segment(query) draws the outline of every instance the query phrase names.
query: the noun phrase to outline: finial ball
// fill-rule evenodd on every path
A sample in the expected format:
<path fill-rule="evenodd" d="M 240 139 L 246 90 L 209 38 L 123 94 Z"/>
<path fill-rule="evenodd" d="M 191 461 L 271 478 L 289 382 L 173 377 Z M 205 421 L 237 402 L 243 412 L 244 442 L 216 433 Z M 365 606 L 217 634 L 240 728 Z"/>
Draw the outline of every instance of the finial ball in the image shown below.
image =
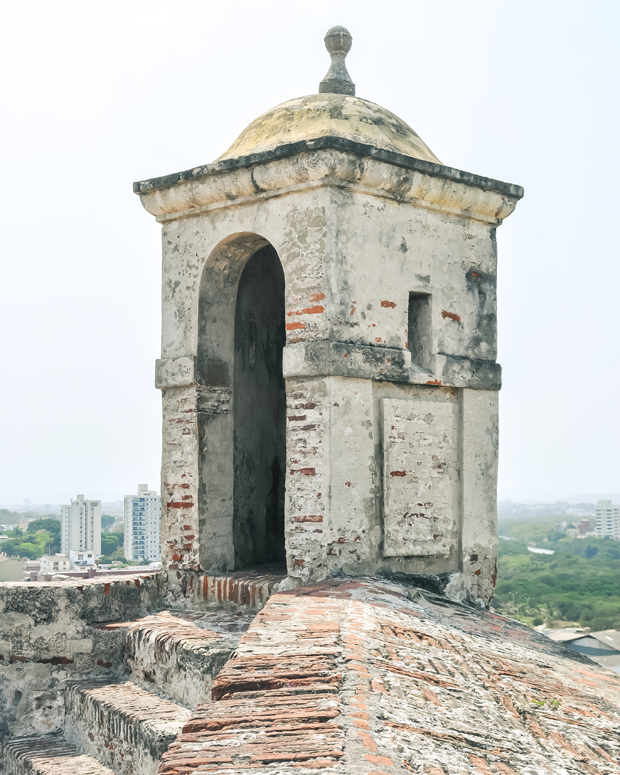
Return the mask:
<path fill-rule="evenodd" d="M 352 37 L 348 30 L 341 26 L 335 26 L 328 30 L 325 36 L 324 40 L 326 48 L 330 55 L 339 52 L 346 54 L 350 51 L 352 44 Z"/>

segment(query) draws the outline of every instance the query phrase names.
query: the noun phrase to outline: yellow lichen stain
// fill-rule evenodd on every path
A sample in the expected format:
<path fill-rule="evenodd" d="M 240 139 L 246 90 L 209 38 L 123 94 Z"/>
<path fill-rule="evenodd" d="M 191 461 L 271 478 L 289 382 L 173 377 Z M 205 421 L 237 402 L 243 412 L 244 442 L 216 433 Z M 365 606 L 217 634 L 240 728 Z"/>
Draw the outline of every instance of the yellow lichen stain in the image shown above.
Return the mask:
<path fill-rule="evenodd" d="M 352 96 L 337 94 L 317 94 L 291 100 L 270 110 L 251 123 L 241 134 L 229 149 L 215 161 L 221 161 L 269 151 L 281 145 L 326 137 L 338 137 L 407 156 L 439 164 L 439 160 L 412 128 L 391 112 L 374 103 Z"/>

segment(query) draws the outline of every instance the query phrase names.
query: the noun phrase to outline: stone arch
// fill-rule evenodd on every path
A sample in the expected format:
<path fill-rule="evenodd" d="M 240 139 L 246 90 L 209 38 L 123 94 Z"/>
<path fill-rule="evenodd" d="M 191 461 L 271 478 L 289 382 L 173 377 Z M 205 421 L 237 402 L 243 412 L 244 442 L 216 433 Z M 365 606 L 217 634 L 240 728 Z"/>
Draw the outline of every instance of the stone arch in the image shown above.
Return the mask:
<path fill-rule="evenodd" d="M 282 374 L 282 349 L 284 345 L 284 272 L 278 254 L 269 241 L 255 233 L 240 233 L 223 240 L 212 252 L 202 272 L 198 309 L 197 378 L 199 385 L 198 419 L 199 439 L 199 495 L 200 565 L 208 571 L 222 571 L 285 562 L 284 534 L 285 425 L 286 417 L 284 380 Z"/>

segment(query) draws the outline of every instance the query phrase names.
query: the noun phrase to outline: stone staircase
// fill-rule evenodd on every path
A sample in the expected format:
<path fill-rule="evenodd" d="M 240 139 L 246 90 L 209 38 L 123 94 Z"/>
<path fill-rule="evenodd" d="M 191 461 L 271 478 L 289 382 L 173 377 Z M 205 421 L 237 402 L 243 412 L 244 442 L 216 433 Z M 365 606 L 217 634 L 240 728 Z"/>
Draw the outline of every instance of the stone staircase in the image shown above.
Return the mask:
<path fill-rule="evenodd" d="M 4 775 L 156 775 L 162 755 L 176 738 L 198 704 L 210 701 L 211 688 L 215 677 L 229 658 L 253 616 L 221 610 L 207 613 L 166 611 L 134 621 L 95 626 L 117 637 L 119 629 L 126 634 L 123 665 L 109 665 L 110 677 L 74 681 L 67 685 L 64 698 L 64 717 L 57 733 L 45 736 L 13 738 L 3 748 L 1 768 Z"/>

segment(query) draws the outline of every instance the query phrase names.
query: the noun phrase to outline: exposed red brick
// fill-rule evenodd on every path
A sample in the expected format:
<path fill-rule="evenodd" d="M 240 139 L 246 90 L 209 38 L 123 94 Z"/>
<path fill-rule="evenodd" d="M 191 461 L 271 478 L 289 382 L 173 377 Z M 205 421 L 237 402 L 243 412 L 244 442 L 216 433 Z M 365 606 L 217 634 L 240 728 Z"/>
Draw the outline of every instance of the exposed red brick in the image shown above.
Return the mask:
<path fill-rule="evenodd" d="M 377 745 L 370 735 L 367 733 L 358 729 L 358 735 L 364 746 L 368 750 L 372 751 L 373 753 L 377 753 L 378 749 Z"/>
<path fill-rule="evenodd" d="M 431 689 L 427 687 L 423 687 L 422 692 L 425 698 L 430 702 L 431 702 L 440 708 L 441 704 L 438 699 L 436 693 Z"/>
<path fill-rule="evenodd" d="M 504 764 L 500 762 L 495 762 L 494 765 L 500 774 L 501 775 L 520 775 L 516 771 Z"/>
<path fill-rule="evenodd" d="M 469 758 L 472 763 L 475 767 L 477 771 L 483 775 L 494 775 L 486 763 L 482 758 L 475 756 L 470 755 Z"/>
<path fill-rule="evenodd" d="M 370 754 L 365 754 L 365 759 L 372 764 L 376 764 L 384 766 L 394 766 L 392 759 L 382 756 Z"/>
<path fill-rule="evenodd" d="M 458 314 L 450 312 L 443 310 L 441 314 L 444 319 L 448 319 L 452 320 L 456 322 L 461 322 L 461 318 Z"/>
<path fill-rule="evenodd" d="M 324 307 L 320 305 L 315 305 L 315 306 L 304 308 L 300 310 L 287 312 L 287 316 L 292 316 L 308 314 L 319 314 L 324 312 Z"/>
<path fill-rule="evenodd" d="M 396 303 L 391 301 L 386 300 L 382 300 L 381 303 L 381 307 L 386 308 L 394 308 L 396 307 Z"/>

